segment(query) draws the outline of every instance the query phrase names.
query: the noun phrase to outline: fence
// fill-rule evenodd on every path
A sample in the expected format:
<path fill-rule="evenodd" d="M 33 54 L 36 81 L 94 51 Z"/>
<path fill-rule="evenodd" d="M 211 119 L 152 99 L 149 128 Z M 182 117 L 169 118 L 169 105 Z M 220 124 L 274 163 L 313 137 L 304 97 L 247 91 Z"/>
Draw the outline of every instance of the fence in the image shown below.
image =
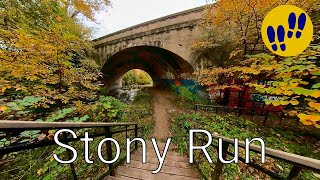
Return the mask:
<path fill-rule="evenodd" d="M 293 165 L 287 177 L 284 177 L 268 169 L 263 167 L 263 166 L 253 162 L 251 162 L 247 165 L 257 170 L 266 174 L 275 179 L 292 179 L 296 177 L 304 169 L 308 169 L 318 173 L 320 172 L 320 160 L 310 158 L 294 154 L 288 153 L 283 151 L 266 148 L 265 151 L 265 156 L 285 162 Z M 222 156 L 225 160 L 228 155 L 234 157 L 234 153 L 229 150 L 229 146 L 234 145 L 234 140 L 228 138 L 215 135 L 212 135 L 212 137 L 217 139 L 222 138 Z M 210 179 L 217 180 L 219 179 L 222 173 L 223 167 L 224 164 L 218 160 L 215 164 L 214 171 L 211 175 Z M 261 147 L 256 145 L 250 145 L 250 152 L 261 153 Z M 197 141 L 199 146 L 207 143 L 208 141 L 202 137 L 195 136 L 196 143 Z M 246 146 L 244 142 L 238 141 L 238 147 L 245 148 Z M 211 146 L 218 149 L 219 148 L 217 143 L 212 143 Z M 238 157 L 241 162 L 245 163 L 245 159 L 241 157 Z M 206 177 L 203 178 L 207 179 Z"/>
<path fill-rule="evenodd" d="M 101 133 L 90 134 L 90 138 L 102 137 L 111 138 L 116 134 L 125 133 L 126 140 L 128 137 L 128 132 L 134 132 L 134 138 L 138 137 L 138 123 L 91 123 L 87 122 L 83 123 L 56 122 L 42 122 L 10 121 L 6 121 L 2 120 L 4 121 L 0 121 L 0 133 L 2 130 L 2 136 L 10 137 L 11 138 L 17 135 L 17 131 L 19 135 L 20 132 L 32 130 L 48 130 L 71 129 L 76 130 L 88 128 L 103 128 L 103 132 Z M 7 154 L 22 151 L 44 147 L 56 145 L 56 143 L 52 140 L 46 140 L 40 141 L 34 140 L 36 141 L 27 142 L 19 143 L 21 142 L 12 143 L 7 146 L 0 148 L 0 158 Z M 108 175 L 115 175 L 114 169 L 119 165 L 119 162 L 109 164 L 109 170 L 102 175 L 100 179 Z M 82 137 L 73 138 L 69 138 L 67 134 L 64 135 L 59 141 L 65 144 L 68 144 L 75 141 L 79 141 Z M 112 160 L 112 155 L 113 155 L 111 142 L 107 140 L 106 145 L 107 159 L 108 161 Z M 70 168 L 72 173 L 72 177 L 74 180 L 78 179 L 74 164 L 70 162 Z M 67 151 L 67 155 L 71 160 L 71 151 Z M 138 149 L 137 148 L 137 142 L 136 140 L 134 146 L 135 146 L 134 150 Z"/>

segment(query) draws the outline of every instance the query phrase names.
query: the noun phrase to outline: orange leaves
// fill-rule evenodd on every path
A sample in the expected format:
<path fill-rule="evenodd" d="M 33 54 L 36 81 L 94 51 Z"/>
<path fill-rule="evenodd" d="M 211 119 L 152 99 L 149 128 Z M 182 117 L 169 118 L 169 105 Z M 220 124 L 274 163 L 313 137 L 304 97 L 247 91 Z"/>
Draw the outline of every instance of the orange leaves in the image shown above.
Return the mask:
<path fill-rule="evenodd" d="M 0 111 L 4 112 L 5 111 L 9 108 L 5 106 L 0 106 Z"/>
<path fill-rule="evenodd" d="M 320 103 L 310 102 L 308 104 L 310 107 L 314 108 L 318 111 L 320 112 Z"/>
<path fill-rule="evenodd" d="M 290 111 L 289 110 L 288 115 L 293 116 L 297 116 L 298 114 L 298 112 L 296 111 Z"/>
<path fill-rule="evenodd" d="M 313 92 L 311 93 L 313 94 L 309 95 L 315 98 L 319 98 L 320 96 L 320 91 L 318 90 L 316 90 Z"/>
<path fill-rule="evenodd" d="M 309 115 L 302 113 L 297 116 L 301 119 L 299 120 L 306 125 L 315 125 L 319 120 L 320 122 L 320 115 Z"/>

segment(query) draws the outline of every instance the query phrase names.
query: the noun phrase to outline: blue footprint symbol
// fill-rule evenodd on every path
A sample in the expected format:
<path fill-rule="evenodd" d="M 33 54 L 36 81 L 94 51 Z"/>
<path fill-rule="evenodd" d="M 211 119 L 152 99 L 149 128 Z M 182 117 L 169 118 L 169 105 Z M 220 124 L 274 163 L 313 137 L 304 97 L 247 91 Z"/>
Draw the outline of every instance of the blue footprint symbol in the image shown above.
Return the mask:
<path fill-rule="evenodd" d="M 276 51 L 278 50 L 278 47 L 276 43 L 276 34 L 274 28 L 272 26 L 268 26 L 267 31 L 267 33 L 269 41 L 271 44 L 273 50 Z M 284 51 L 286 50 L 286 46 L 284 42 L 285 38 L 285 30 L 283 26 L 281 24 L 279 27 L 278 25 L 277 31 L 277 35 L 278 41 L 280 44 L 280 48 L 283 52 Z"/>
<path fill-rule="evenodd" d="M 297 20 L 296 14 L 293 12 L 289 15 L 288 19 L 289 29 L 287 34 L 288 38 L 292 38 L 293 37 L 296 26 L 297 24 L 298 26 L 296 32 L 296 38 L 299 39 L 302 35 L 302 31 L 304 30 L 306 23 L 306 15 L 305 13 L 301 13 L 299 16 L 298 21 Z M 280 45 L 280 49 L 283 51 L 287 50 L 286 49 L 286 46 L 284 42 L 286 34 L 286 32 L 283 26 L 281 25 L 279 25 L 277 29 L 277 35 L 275 31 L 275 30 L 272 26 L 268 26 L 267 31 L 268 38 L 273 50 L 276 51 L 278 50 L 278 47 L 276 43 L 276 35 Z"/>
<path fill-rule="evenodd" d="M 302 31 L 304 30 L 306 23 L 306 15 L 305 13 L 301 13 L 298 19 L 298 23 L 296 19 L 296 15 L 295 13 L 291 13 L 289 16 L 288 23 L 289 23 L 289 27 L 288 38 L 292 38 L 294 33 L 294 30 L 296 26 L 296 24 L 298 24 L 298 28 L 296 34 L 296 38 L 299 39 L 302 35 Z"/>

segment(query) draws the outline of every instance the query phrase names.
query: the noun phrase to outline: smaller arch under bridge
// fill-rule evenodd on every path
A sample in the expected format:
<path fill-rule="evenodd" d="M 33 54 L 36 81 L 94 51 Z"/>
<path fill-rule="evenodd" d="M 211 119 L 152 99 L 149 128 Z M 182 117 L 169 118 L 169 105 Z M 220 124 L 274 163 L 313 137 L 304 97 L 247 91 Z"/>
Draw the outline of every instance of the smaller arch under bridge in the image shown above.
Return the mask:
<path fill-rule="evenodd" d="M 146 71 L 153 78 L 155 86 L 156 85 L 160 84 L 162 79 L 166 79 L 179 78 L 179 75 L 183 73 L 192 73 L 195 67 L 195 64 L 192 60 L 190 46 L 196 39 L 200 35 L 199 24 L 204 12 L 205 7 L 203 6 L 163 17 L 130 27 L 108 35 L 93 40 L 94 45 L 99 54 L 98 62 L 102 68 L 102 72 L 104 76 L 103 83 L 110 86 L 121 86 L 121 77 L 128 71 L 132 69 L 140 69 Z"/>

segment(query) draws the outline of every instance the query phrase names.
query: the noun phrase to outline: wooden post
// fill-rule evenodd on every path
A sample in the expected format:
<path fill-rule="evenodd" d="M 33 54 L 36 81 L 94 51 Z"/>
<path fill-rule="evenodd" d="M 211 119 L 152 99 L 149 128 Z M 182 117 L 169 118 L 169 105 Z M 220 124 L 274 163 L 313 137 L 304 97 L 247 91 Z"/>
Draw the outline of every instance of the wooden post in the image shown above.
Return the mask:
<path fill-rule="evenodd" d="M 74 162 L 70 163 L 70 167 L 73 179 L 73 180 L 77 180 L 77 175 L 75 169 L 74 163 L 72 163 Z M 67 155 L 68 159 L 69 159 L 73 158 L 71 156 L 71 150 L 67 150 Z M 64 139 L 67 140 L 67 134 L 65 133 L 63 133 Z M 70 145 L 68 144 L 70 143 L 66 142 L 67 145 Z"/>
<path fill-rule="evenodd" d="M 270 111 L 266 111 L 265 117 L 264 118 L 263 125 L 265 126 L 267 122 L 269 114 Z"/>
<path fill-rule="evenodd" d="M 136 123 L 135 128 L 135 138 L 138 138 L 138 126 Z M 139 149 L 138 148 L 138 143 L 139 142 L 135 141 L 135 150 Z"/>
<path fill-rule="evenodd" d="M 108 161 L 111 161 L 112 159 L 113 153 L 112 155 L 112 150 L 111 141 L 107 141 L 106 144 L 107 157 Z M 112 138 L 112 134 L 110 130 L 110 127 L 106 127 L 105 130 L 106 132 L 106 136 L 104 137 L 108 138 Z M 113 176 L 115 176 L 114 168 L 113 167 L 113 163 L 110 163 L 109 166 L 110 175 Z"/>
<path fill-rule="evenodd" d="M 219 159 L 219 157 L 215 166 L 214 171 L 211 178 L 213 180 L 218 180 L 222 172 L 223 165 L 224 165 Z M 229 150 L 228 149 L 230 143 L 226 142 L 223 142 L 222 149 L 222 154 L 223 152 L 222 156 L 224 160 L 225 159 L 227 154 L 225 153 Z"/>
<path fill-rule="evenodd" d="M 293 179 L 295 177 L 299 174 L 302 169 L 299 167 L 295 165 L 294 164 L 287 178 L 289 180 Z"/>

